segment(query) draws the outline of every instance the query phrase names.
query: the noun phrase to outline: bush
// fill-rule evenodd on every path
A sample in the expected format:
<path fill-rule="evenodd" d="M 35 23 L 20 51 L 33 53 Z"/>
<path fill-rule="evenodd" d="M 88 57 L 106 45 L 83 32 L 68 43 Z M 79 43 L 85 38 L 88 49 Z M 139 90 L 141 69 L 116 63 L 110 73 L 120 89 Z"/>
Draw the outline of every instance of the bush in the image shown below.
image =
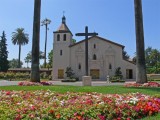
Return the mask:
<path fill-rule="evenodd" d="M 110 81 L 113 82 L 124 82 L 126 81 L 122 80 L 123 76 L 121 70 L 121 69 L 122 68 L 118 67 L 115 72 L 115 75 L 111 77 L 110 76 Z"/>
<path fill-rule="evenodd" d="M 63 82 L 76 82 L 76 79 L 62 79 L 64 80 L 60 80 Z"/>
<path fill-rule="evenodd" d="M 74 78 L 75 73 L 73 73 L 73 71 L 71 67 L 67 67 L 66 70 L 66 72 L 65 72 L 68 78 L 72 79 L 73 78 Z"/>
<path fill-rule="evenodd" d="M 122 83 L 126 81 L 122 80 L 112 80 L 109 82 L 122 82 Z"/>
<path fill-rule="evenodd" d="M 49 75 L 49 80 L 52 80 L 52 75 Z"/>
<path fill-rule="evenodd" d="M 121 70 L 121 69 L 122 68 L 118 67 L 115 72 L 115 77 L 118 79 L 122 79 L 123 77 Z"/>
<path fill-rule="evenodd" d="M 71 67 L 67 67 L 66 70 L 65 74 L 66 73 L 68 79 L 64 80 L 61 81 L 63 82 L 75 82 L 79 80 L 79 78 L 75 76 L 75 74 L 72 69 Z"/>
<path fill-rule="evenodd" d="M 40 78 L 43 79 L 49 79 L 49 75 L 45 72 L 44 72 L 40 74 Z"/>
<path fill-rule="evenodd" d="M 21 73 L 17 72 L 17 73 L 10 72 L 2 73 L 1 71 L 0 75 L 0 79 L 11 80 L 18 80 L 29 79 L 30 78 L 30 74 L 28 73 Z"/>
<path fill-rule="evenodd" d="M 4 79 L 5 75 L 5 73 L 4 72 L 0 72 L 0 79 Z"/>

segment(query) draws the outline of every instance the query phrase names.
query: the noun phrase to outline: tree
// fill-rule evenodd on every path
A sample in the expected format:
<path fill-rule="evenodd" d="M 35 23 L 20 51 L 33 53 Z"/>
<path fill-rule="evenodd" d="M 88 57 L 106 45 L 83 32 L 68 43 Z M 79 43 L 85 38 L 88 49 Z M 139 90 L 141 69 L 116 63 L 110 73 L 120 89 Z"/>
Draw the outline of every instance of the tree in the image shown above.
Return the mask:
<path fill-rule="evenodd" d="M 48 54 L 48 60 L 49 60 L 48 64 L 51 68 L 53 65 L 53 50 L 51 50 Z"/>
<path fill-rule="evenodd" d="M 50 20 L 46 18 L 47 19 L 45 19 L 40 23 L 42 23 L 41 26 L 43 26 L 44 25 L 46 29 L 45 32 L 46 33 L 45 36 L 45 42 L 44 55 L 44 68 L 46 68 L 46 55 L 47 41 L 47 32 L 49 29 L 48 28 L 48 24 L 52 23 L 51 22 L 51 20 Z"/>
<path fill-rule="evenodd" d="M 146 48 L 145 52 L 145 56 L 146 66 L 150 66 L 151 61 L 150 56 L 151 53 L 153 49 L 151 48 L 153 47 L 150 47 Z"/>
<path fill-rule="evenodd" d="M 72 43 L 75 44 L 76 42 L 76 40 L 74 39 L 72 39 Z"/>
<path fill-rule="evenodd" d="M 41 0 L 34 0 L 34 14 L 33 27 L 33 31 L 32 46 L 32 58 L 31 73 L 31 81 L 34 82 L 40 82 L 40 78 L 39 67 L 39 45 L 40 29 L 40 21 L 41 5 Z"/>
<path fill-rule="evenodd" d="M 124 49 L 123 49 L 122 53 L 123 57 L 123 59 L 128 60 L 130 57 Z"/>
<path fill-rule="evenodd" d="M 136 58 L 136 81 L 137 83 L 141 83 L 142 84 L 147 82 L 146 71 L 145 59 L 144 48 L 144 39 L 143 24 L 142 6 L 142 1 L 140 0 L 134 0 L 135 16 L 136 36 L 136 55 L 137 53 Z"/>
<path fill-rule="evenodd" d="M 9 67 L 9 63 L 7 59 L 8 59 L 8 54 L 6 40 L 7 42 L 6 36 L 4 31 L 3 31 L 0 42 L 0 71 L 5 72 L 7 71 Z"/>
<path fill-rule="evenodd" d="M 11 59 L 13 60 L 9 60 L 9 68 L 17 68 L 18 64 L 19 64 L 19 60 L 17 59 Z M 20 61 L 20 67 L 22 67 L 23 63 L 24 62 Z"/>
<path fill-rule="evenodd" d="M 149 60 L 149 66 L 155 67 L 155 69 L 154 73 L 158 73 L 158 66 L 160 62 L 160 52 L 156 49 L 152 49 L 152 52 L 151 50 L 150 54 L 148 58 L 149 58 L 148 62 Z"/>
<path fill-rule="evenodd" d="M 31 61 L 31 52 L 29 52 L 25 58 L 24 60 L 26 64 L 27 62 L 27 69 L 28 67 L 28 63 L 32 62 Z"/>
<path fill-rule="evenodd" d="M 24 28 L 17 28 L 15 32 L 12 33 L 12 42 L 15 46 L 16 44 L 19 45 L 19 53 L 18 60 L 19 60 L 18 64 L 18 68 L 20 68 L 20 62 L 21 50 L 21 46 L 27 44 L 28 44 L 29 40 L 29 35 L 24 32 Z"/>
<path fill-rule="evenodd" d="M 32 54 L 30 50 L 29 52 L 25 58 L 24 60 L 27 64 L 27 68 L 28 66 L 28 62 L 29 64 L 32 60 Z M 41 50 L 39 53 L 39 59 L 44 59 L 44 54 Z"/>
<path fill-rule="evenodd" d="M 153 47 L 148 47 L 147 49 L 146 47 L 145 54 L 146 68 L 146 72 L 147 74 L 154 73 L 160 73 L 160 68 L 159 70 L 160 66 L 160 51 L 156 49 L 151 48 Z M 133 62 L 136 63 L 136 54 L 134 58 L 133 57 Z"/>

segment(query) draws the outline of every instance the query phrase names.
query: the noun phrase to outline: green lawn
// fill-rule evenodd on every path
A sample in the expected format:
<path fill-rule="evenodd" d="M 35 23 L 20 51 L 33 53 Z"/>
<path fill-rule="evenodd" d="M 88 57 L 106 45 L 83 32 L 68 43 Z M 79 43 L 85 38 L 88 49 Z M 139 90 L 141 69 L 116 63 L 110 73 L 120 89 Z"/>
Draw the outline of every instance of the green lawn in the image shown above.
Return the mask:
<path fill-rule="evenodd" d="M 156 116 L 147 117 L 143 119 L 141 120 L 160 120 L 160 113 Z"/>
<path fill-rule="evenodd" d="M 159 97 L 160 97 L 160 88 L 137 88 L 131 87 L 133 88 L 128 88 L 121 86 L 82 86 L 84 87 L 80 86 L 2 86 L 4 87 L 0 87 L 0 90 L 46 90 L 50 89 L 49 90 L 61 93 L 64 93 L 68 91 L 71 92 L 95 92 L 107 94 L 120 94 L 134 92 L 134 93 L 137 92 L 141 93 L 155 96 L 155 95 Z M 160 114 L 156 115 L 158 116 L 148 117 L 142 120 L 159 120 L 160 118 Z"/>
<path fill-rule="evenodd" d="M 152 95 L 156 95 L 154 94 L 158 95 L 159 94 L 160 96 L 160 88 L 142 88 L 144 87 L 138 88 L 128 88 L 121 86 L 2 86 L 4 87 L 0 87 L 0 90 L 48 90 L 48 89 L 52 91 L 63 93 L 68 92 L 66 91 L 73 92 L 95 92 L 107 94 L 120 94 L 134 92 L 139 92 L 145 94 Z"/>

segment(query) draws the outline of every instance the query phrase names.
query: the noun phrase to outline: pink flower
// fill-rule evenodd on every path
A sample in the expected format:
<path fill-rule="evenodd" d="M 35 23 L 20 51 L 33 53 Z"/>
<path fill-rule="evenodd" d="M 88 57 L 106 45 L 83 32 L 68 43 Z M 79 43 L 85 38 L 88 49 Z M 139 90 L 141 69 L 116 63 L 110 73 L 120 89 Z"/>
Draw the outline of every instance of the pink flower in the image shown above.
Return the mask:
<path fill-rule="evenodd" d="M 103 115 L 98 115 L 99 119 L 102 120 L 106 120 L 105 116 Z"/>

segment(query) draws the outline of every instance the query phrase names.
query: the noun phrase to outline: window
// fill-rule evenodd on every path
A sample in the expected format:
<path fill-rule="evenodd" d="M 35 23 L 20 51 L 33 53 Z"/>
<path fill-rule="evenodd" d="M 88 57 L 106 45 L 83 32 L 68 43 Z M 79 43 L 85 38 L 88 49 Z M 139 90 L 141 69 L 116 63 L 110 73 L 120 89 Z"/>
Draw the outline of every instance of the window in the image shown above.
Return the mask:
<path fill-rule="evenodd" d="M 93 56 L 93 60 L 96 60 L 97 58 L 95 54 Z"/>
<path fill-rule="evenodd" d="M 109 69 L 112 69 L 112 65 L 110 63 L 109 65 Z"/>
<path fill-rule="evenodd" d="M 66 41 L 66 34 L 63 35 L 63 40 Z"/>
<path fill-rule="evenodd" d="M 60 54 L 62 57 L 62 50 L 60 50 Z"/>
<path fill-rule="evenodd" d="M 60 35 L 58 33 L 57 37 L 57 41 L 60 41 Z"/>
<path fill-rule="evenodd" d="M 81 70 L 81 64 L 79 64 L 78 67 L 79 70 Z"/>
<path fill-rule="evenodd" d="M 94 44 L 94 49 L 96 49 L 96 44 Z"/>

